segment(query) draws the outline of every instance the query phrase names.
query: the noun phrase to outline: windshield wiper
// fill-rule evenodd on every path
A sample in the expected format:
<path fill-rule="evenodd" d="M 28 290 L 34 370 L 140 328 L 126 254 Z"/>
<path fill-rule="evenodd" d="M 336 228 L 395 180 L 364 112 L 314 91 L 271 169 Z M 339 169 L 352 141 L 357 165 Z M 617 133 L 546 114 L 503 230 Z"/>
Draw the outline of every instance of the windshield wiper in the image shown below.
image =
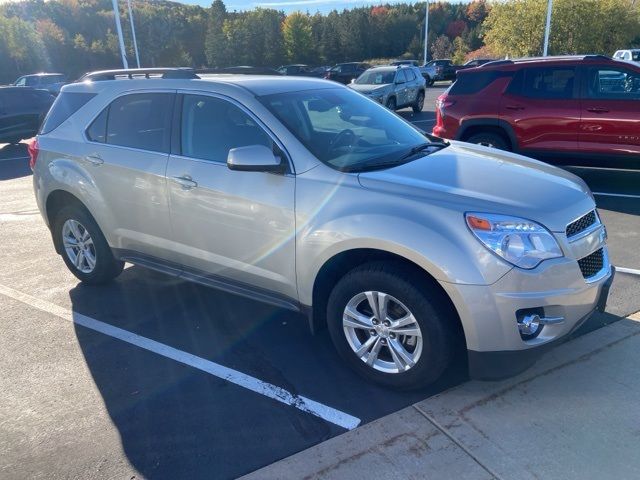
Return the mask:
<path fill-rule="evenodd" d="M 427 149 L 432 147 L 438 149 L 443 148 L 448 145 L 443 142 L 426 142 L 411 148 L 408 152 L 396 161 L 404 161 L 414 156 Z"/>

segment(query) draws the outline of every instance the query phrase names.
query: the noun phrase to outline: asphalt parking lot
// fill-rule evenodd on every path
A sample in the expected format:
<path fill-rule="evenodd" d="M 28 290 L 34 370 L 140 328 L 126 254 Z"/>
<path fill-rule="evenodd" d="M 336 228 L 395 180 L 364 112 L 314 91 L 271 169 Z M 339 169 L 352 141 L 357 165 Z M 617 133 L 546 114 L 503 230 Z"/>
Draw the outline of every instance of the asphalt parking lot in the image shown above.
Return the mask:
<path fill-rule="evenodd" d="M 0 478 L 234 478 L 409 405 L 466 380 L 464 362 L 454 364 L 440 383 L 427 390 L 400 394 L 373 386 L 357 377 L 338 360 L 326 331 L 312 337 L 302 316 L 131 266 L 109 287 L 80 286 L 55 253 L 47 230 L 35 206 L 25 146 L 0 145 L 0 352 Z M 566 167 L 589 182 L 608 230 L 611 260 L 618 268 L 606 313 L 593 317 L 582 329 L 583 333 L 640 310 L 640 172 Z M 433 106 L 443 87 L 429 88 L 424 111 L 416 115 L 406 109 L 398 113 L 428 132 L 435 121 Z"/>

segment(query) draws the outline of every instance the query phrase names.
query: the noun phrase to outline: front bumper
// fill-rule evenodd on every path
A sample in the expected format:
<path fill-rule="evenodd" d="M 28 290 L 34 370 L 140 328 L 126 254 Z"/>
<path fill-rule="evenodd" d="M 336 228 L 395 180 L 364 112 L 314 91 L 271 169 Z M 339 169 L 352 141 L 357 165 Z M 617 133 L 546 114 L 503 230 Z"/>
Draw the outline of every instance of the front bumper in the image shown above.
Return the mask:
<path fill-rule="evenodd" d="M 550 347 L 560 342 L 582 325 L 595 311 L 604 309 L 615 270 L 607 262 L 602 273 L 596 281 L 585 281 L 575 260 L 564 258 L 545 262 L 532 271 L 513 269 L 494 284 L 486 286 L 476 285 L 442 284 L 459 312 L 467 345 L 470 376 L 475 379 L 493 380 L 517 374 L 532 365 Z M 562 317 L 562 323 L 545 325 L 535 338 L 523 340 L 518 329 L 516 312 L 528 309 L 542 309 L 545 317 Z"/>
<path fill-rule="evenodd" d="M 477 380 L 498 380 L 516 375 L 531 367 L 542 355 L 553 347 L 561 343 L 581 326 L 596 312 L 601 312 L 605 309 L 610 287 L 614 277 L 615 270 L 612 266 L 611 274 L 602 285 L 595 309 L 578 320 L 567 334 L 537 347 L 523 350 L 480 352 L 468 349 L 468 364 L 470 377 Z"/>

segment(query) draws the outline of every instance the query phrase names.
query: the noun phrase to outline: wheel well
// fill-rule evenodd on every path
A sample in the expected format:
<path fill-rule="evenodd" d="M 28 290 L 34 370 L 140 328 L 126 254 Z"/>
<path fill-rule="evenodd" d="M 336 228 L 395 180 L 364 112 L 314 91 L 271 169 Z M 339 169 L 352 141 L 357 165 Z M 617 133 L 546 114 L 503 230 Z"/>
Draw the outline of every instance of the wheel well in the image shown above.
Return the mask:
<path fill-rule="evenodd" d="M 63 190 L 56 190 L 49 194 L 46 201 L 46 214 L 48 225 L 53 234 L 53 223 L 58 212 L 63 208 L 70 205 L 77 205 L 87 209 L 82 202 L 75 196 Z M 54 244 L 57 253 L 62 253 L 62 248 L 54 234 L 53 237 Z"/>
<path fill-rule="evenodd" d="M 403 257 L 389 252 L 372 249 L 354 249 L 337 254 L 326 262 L 319 271 L 314 282 L 312 297 L 312 307 L 310 323 L 313 333 L 326 328 L 326 311 L 328 299 L 336 283 L 350 271 L 359 266 L 374 261 L 382 261 L 400 264 L 407 269 L 407 276 L 419 280 L 423 286 L 428 286 L 430 290 L 440 295 L 450 309 L 450 313 L 461 339 L 464 339 L 464 333 L 458 313 L 450 298 L 434 277 L 418 265 Z"/>
<path fill-rule="evenodd" d="M 492 133 L 497 135 L 501 137 L 509 147 L 512 151 L 514 147 L 508 134 L 502 127 L 493 125 L 476 125 L 466 128 L 461 138 L 462 141 L 466 141 L 474 135 L 481 133 Z"/>

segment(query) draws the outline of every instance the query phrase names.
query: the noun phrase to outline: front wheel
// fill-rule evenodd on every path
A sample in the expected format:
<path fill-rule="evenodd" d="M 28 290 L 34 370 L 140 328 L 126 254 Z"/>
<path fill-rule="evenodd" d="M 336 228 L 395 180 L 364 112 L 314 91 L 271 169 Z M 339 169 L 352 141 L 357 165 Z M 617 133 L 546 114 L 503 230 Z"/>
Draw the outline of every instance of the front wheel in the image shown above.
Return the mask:
<path fill-rule="evenodd" d="M 124 263 L 115 259 L 111 250 L 105 238 L 97 224 L 85 208 L 74 205 L 63 208 L 56 216 L 53 225 L 53 233 L 61 248 L 63 260 L 71 272 L 80 280 L 85 283 L 94 284 L 106 283 L 119 275 L 124 267 Z"/>
<path fill-rule="evenodd" d="M 373 262 L 354 269 L 337 283 L 329 298 L 327 312 L 328 327 L 334 344 L 341 357 L 361 376 L 388 387 L 405 390 L 423 387 L 437 380 L 449 364 L 452 356 L 454 335 L 449 310 L 438 291 L 424 291 L 413 285 L 425 285 L 422 278 L 413 283 L 411 272 L 394 263 Z"/>

